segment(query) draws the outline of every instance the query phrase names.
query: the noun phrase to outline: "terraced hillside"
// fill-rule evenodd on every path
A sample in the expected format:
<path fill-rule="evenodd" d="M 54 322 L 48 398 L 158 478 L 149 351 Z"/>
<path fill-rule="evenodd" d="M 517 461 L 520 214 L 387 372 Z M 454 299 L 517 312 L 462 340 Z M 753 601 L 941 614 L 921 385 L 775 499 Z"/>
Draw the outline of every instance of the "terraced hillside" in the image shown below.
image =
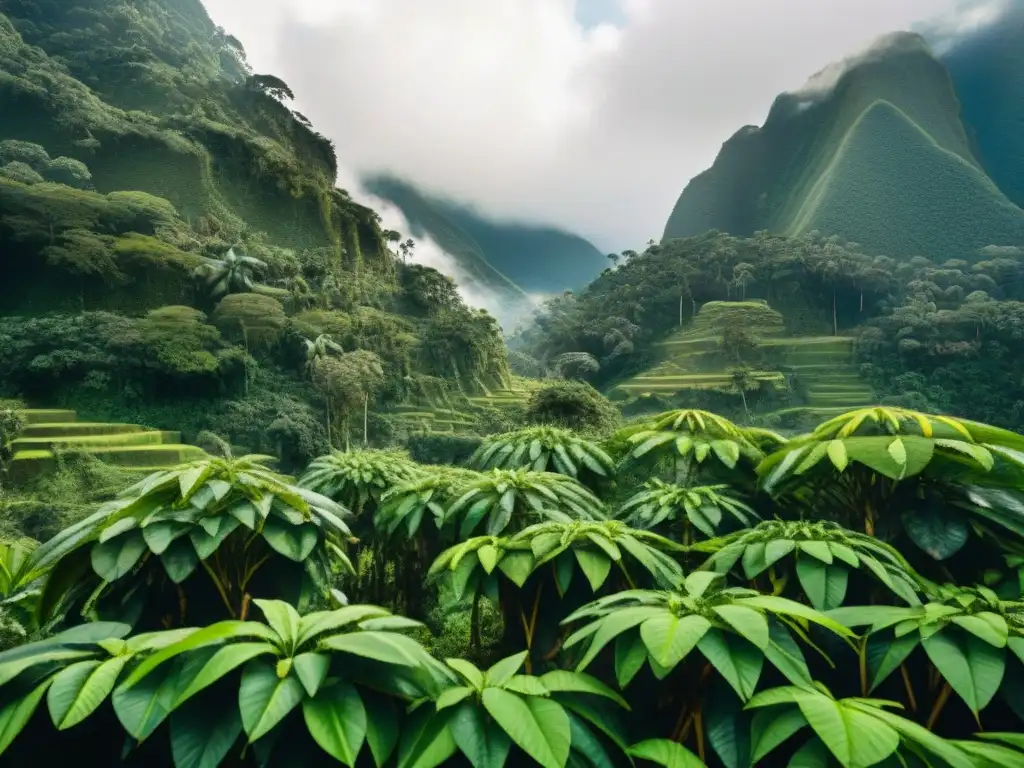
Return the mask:
<path fill-rule="evenodd" d="M 481 410 L 491 408 L 512 408 L 525 406 L 535 390 L 544 385 L 542 381 L 513 376 L 508 385 L 494 389 L 487 389 L 483 393 L 467 397 L 460 402 L 451 403 L 431 402 L 404 405 L 390 409 L 386 415 L 398 425 L 413 431 L 438 432 L 455 434 L 471 432 L 476 426 Z"/>
<path fill-rule="evenodd" d="M 196 459 L 206 455 L 200 448 L 182 443 L 180 433 L 151 429 L 135 424 L 79 422 L 75 411 L 48 409 L 25 409 L 18 412 L 26 424 L 16 439 L 11 441 L 11 474 L 16 480 L 25 479 L 54 466 L 56 452 L 70 450 L 86 453 L 111 464 L 146 471 L 157 469 Z"/>
<path fill-rule="evenodd" d="M 728 392 L 733 382 L 736 363 L 723 350 L 723 324 L 731 316 L 734 320 L 746 316 L 745 327 L 758 330 L 757 349 L 747 353 L 748 376 L 756 382 L 782 389 L 792 388 L 801 408 L 842 410 L 874 402 L 874 392 L 862 380 L 854 363 L 853 338 L 838 336 L 787 336 L 780 317 L 761 302 L 709 302 L 700 311 L 692 324 L 655 345 L 662 359 L 644 372 L 617 385 L 615 389 L 631 398 L 654 394 L 669 395 L 688 390 L 715 390 Z M 764 309 L 757 315 L 735 310 L 760 305 Z M 767 322 L 770 312 L 780 319 L 774 324 Z"/>
<path fill-rule="evenodd" d="M 949 74 L 918 35 L 897 34 L 879 43 L 875 50 L 846 71 L 832 90 L 779 95 L 763 127 L 744 127 L 725 144 L 711 169 L 693 179 L 681 195 L 666 225 L 664 238 L 685 237 L 716 229 L 740 236 L 764 229 L 794 237 L 815 230 L 860 243 L 865 249 L 897 257 L 969 258 L 987 244 L 1014 245 L 1024 243 L 1024 212 L 1006 197 L 980 166 L 960 118 L 959 105 Z"/>

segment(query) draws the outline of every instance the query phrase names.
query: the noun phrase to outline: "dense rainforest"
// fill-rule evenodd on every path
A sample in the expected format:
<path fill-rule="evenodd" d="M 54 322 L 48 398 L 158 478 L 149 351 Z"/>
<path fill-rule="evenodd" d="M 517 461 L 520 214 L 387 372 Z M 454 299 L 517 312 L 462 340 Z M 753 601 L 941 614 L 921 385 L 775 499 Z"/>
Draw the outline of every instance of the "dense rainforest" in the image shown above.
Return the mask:
<path fill-rule="evenodd" d="M 972 155 L 956 165 L 999 215 L 942 222 L 963 235 L 952 254 L 891 226 L 893 251 L 832 229 L 774 227 L 791 204 L 757 150 L 743 155 L 757 181 L 774 179 L 765 211 L 686 192 L 672 219 L 699 228 L 610 257 L 593 283 L 555 297 L 507 335 L 492 314 L 466 305 L 453 279 L 416 262 L 416 232 L 395 232 L 335 183 L 342 153 L 293 108 L 289 84 L 250 68 L 242 42 L 215 26 L 198 0 L 0 0 L 0 765 L 22 766 L 73 756 L 91 764 L 183 768 L 298 766 L 614 768 L 618 766 L 973 768 L 1024 766 L 1024 379 L 1019 357 L 1024 323 L 1024 241 L 1009 243 L 1017 219 Z M 439 206 L 407 188 L 422 231 L 448 234 L 484 278 L 523 294 L 489 258 L 541 265 L 539 250 L 567 242 L 587 257 L 536 279 L 576 285 L 595 264 L 590 244 L 542 227 L 508 233 L 464 210 Z M 928 76 L 907 109 L 957 152 L 972 152 L 947 111 L 955 98 L 919 39 L 897 36 L 898 50 L 848 77 L 836 92 L 857 108 L 898 61 L 911 62 L 890 95 Z M 851 152 L 823 184 L 846 190 L 850 162 L 863 173 L 890 155 Z M 872 126 L 829 100 L 811 112 L 857 134 Z M 800 206 L 828 149 L 813 143 L 794 196 Z M 690 203 L 749 219 L 701 224 Z M 810 221 L 833 224 L 834 198 L 823 194 Z M 976 143 L 990 154 L 1008 140 L 988 125 Z M 993 76 L 958 59 L 956 83 Z M 751 191 L 723 180 L 723 163 L 700 184 Z"/>

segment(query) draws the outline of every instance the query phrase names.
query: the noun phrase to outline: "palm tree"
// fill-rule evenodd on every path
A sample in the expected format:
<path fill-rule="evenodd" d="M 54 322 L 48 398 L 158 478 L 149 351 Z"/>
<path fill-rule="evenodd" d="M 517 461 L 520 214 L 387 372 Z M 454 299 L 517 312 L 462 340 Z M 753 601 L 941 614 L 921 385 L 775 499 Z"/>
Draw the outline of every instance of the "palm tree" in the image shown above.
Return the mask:
<path fill-rule="evenodd" d="M 254 290 L 255 285 L 252 278 L 256 272 L 267 268 L 267 263 L 244 254 L 238 254 L 231 247 L 222 259 L 203 257 L 203 263 L 196 270 L 195 275 L 202 280 L 204 289 L 210 298 L 217 299 L 230 293 L 249 292 Z"/>

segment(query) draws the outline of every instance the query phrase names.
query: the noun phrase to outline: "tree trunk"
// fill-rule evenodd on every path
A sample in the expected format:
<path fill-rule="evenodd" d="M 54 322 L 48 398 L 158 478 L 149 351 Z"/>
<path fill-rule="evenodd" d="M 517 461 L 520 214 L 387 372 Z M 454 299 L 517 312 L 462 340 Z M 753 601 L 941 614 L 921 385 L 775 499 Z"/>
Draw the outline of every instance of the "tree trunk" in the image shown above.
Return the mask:
<path fill-rule="evenodd" d="M 833 287 L 833 320 L 834 336 L 838 336 L 837 321 L 836 294 L 836 287 L 834 282 Z"/>
<path fill-rule="evenodd" d="M 364 439 L 363 443 L 365 447 L 368 443 L 368 394 L 364 394 Z"/>

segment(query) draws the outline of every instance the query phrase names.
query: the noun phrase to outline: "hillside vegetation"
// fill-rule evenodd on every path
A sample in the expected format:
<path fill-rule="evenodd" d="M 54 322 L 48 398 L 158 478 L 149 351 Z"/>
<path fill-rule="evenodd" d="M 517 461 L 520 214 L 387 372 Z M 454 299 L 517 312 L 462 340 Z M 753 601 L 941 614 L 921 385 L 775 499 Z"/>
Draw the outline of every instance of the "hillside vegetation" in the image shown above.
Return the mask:
<path fill-rule="evenodd" d="M 906 259 L 915 256 L 977 260 L 980 247 L 1024 244 L 1024 211 L 1012 203 L 984 171 L 960 119 L 960 106 L 950 75 L 917 35 L 893 35 L 871 55 L 847 69 L 829 94 L 783 94 L 777 98 L 763 128 L 743 128 L 724 145 L 712 168 L 692 180 L 679 199 L 665 227 L 665 239 L 693 236 L 713 228 L 745 236 L 763 229 L 796 237 L 815 230 L 856 242 L 869 251 Z"/>
<path fill-rule="evenodd" d="M 398 233 L 384 232 L 378 215 L 335 187 L 337 160 L 333 145 L 289 106 L 291 88 L 276 77 L 252 72 L 240 41 L 213 25 L 200 3 L 187 0 L 82 0 L 64 3 L 0 0 L 0 317 L 0 397 L 18 398 L 31 412 L 66 411 L 44 435 L 34 426 L 12 446 L 25 466 L 52 467 L 55 453 L 78 452 L 138 466 L 178 448 L 211 430 L 237 449 L 274 454 L 290 469 L 335 445 L 406 438 L 413 428 L 388 413 L 421 407 L 468 411 L 465 432 L 487 429 L 485 411 L 468 400 L 512 389 L 500 330 L 493 317 L 465 306 L 450 279 L 400 258 Z"/>

